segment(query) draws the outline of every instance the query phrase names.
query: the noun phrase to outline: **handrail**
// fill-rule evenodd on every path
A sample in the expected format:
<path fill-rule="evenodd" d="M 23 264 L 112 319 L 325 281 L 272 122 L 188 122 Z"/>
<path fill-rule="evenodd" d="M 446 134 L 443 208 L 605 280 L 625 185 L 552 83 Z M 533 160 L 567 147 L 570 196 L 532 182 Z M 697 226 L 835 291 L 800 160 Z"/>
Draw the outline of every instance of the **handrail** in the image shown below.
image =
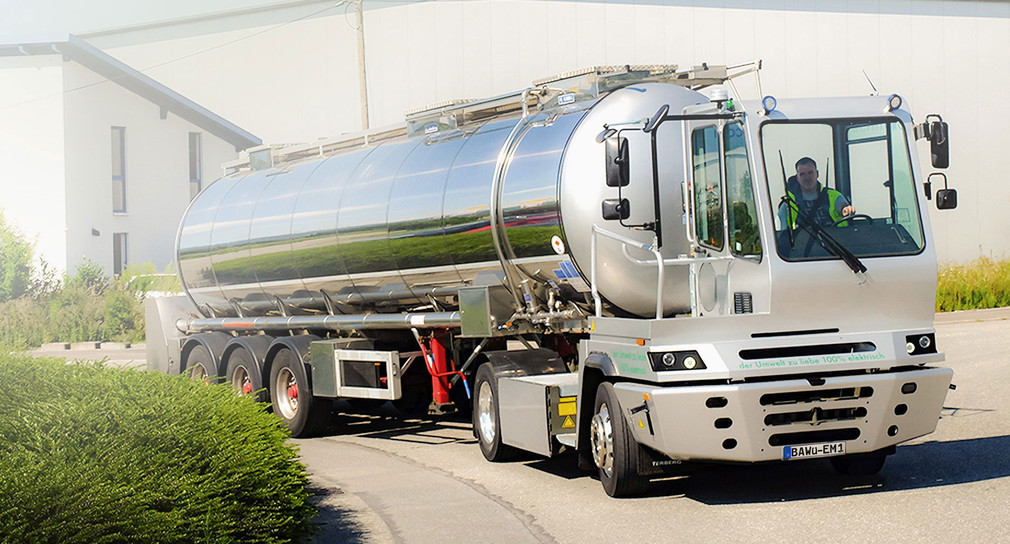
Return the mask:
<path fill-rule="evenodd" d="M 657 285 L 656 319 L 663 319 L 663 289 L 666 266 L 690 265 L 691 303 L 692 318 L 697 316 L 697 307 L 695 281 L 695 266 L 700 263 L 733 260 L 733 256 L 697 257 L 682 257 L 663 259 L 660 251 L 650 244 L 646 244 L 605 230 L 593 224 L 591 242 L 591 290 L 596 308 L 596 317 L 602 317 L 602 301 L 597 289 L 596 273 L 597 269 L 597 234 L 621 242 L 625 258 L 637 266 L 649 266 L 656 265 L 658 274 Z M 637 259 L 631 256 L 627 250 L 628 246 L 648 251 L 657 257 L 654 261 Z"/>

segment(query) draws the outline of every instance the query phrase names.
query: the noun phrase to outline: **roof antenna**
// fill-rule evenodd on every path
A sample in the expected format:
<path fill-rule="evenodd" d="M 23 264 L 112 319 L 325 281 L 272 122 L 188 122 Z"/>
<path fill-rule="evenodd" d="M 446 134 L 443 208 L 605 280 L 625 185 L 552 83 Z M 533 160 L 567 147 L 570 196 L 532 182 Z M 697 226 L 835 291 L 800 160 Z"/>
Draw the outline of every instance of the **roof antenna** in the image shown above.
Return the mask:
<path fill-rule="evenodd" d="M 878 91 L 877 89 L 865 71 L 866 70 L 861 70 L 863 74 L 873 91 L 870 96 L 876 96 L 878 95 Z"/>

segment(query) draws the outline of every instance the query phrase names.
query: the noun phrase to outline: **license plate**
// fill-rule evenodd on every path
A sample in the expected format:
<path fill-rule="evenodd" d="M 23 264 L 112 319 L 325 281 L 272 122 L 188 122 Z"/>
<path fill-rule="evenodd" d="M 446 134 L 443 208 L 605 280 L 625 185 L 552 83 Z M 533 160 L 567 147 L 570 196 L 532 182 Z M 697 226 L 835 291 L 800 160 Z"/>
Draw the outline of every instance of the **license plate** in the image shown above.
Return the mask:
<path fill-rule="evenodd" d="M 788 446 L 783 447 L 782 460 L 790 460 L 845 455 L 845 442 L 832 442 L 828 443 Z"/>

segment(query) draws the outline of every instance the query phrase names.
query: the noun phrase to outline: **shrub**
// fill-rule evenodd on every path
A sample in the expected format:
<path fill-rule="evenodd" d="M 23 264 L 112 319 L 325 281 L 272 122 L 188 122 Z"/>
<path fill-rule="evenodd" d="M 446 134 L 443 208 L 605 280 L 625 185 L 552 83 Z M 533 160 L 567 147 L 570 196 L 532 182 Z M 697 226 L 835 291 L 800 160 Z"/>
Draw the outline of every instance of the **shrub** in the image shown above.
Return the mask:
<path fill-rule="evenodd" d="M 936 306 L 937 311 L 949 311 L 973 309 L 981 309 L 1010 306 L 1010 261 L 1000 261 L 982 257 L 965 265 L 944 264 L 939 267 Z"/>
<path fill-rule="evenodd" d="M 277 419 L 249 398 L 235 395 L 226 385 L 207 386 L 184 377 L 41 360 L 11 355 L 0 351 L 0 383 L 4 383 L 4 402 L 0 404 L 0 543 L 57 542 L 61 544 L 103 542 L 288 542 L 305 533 L 314 510 L 307 502 L 306 474 Z"/>

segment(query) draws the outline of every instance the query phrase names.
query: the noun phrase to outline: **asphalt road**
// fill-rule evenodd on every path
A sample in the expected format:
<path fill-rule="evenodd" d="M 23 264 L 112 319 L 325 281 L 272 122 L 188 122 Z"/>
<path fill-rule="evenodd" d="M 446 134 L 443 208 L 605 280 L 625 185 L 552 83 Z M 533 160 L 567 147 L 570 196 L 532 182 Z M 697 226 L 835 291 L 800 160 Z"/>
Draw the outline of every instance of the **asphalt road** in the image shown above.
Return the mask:
<path fill-rule="evenodd" d="M 340 415 L 325 437 L 296 441 L 321 491 L 323 531 L 317 541 L 374 542 L 543 542 L 602 543 L 643 541 L 718 542 L 1010 542 L 1010 384 L 1010 312 L 1000 310 L 942 315 L 937 318 L 938 345 L 955 371 L 956 390 L 949 392 L 936 432 L 898 448 L 878 476 L 857 478 L 837 476 L 825 460 L 746 467 L 702 467 L 686 476 L 654 482 L 647 497 L 621 500 L 607 498 L 596 478 L 577 470 L 571 455 L 547 460 L 531 456 L 513 463 L 495 464 L 485 462 L 466 422 L 449 419 L 398 419 L 380 410 L 365 416 Z"/>
<path fill-rule="evenodd" d="M 937 342 L 955 373 L 956 390 L 949 392 L 936 432 L 898 448 L 878 476 L 858 478 L 838 477 L 824 460 L 746 467 L 702 467 L 685 476 L 654 482 L 647 497 L 619 500 L 607 498 L 595 477 L 577 470 L 572 455 L 543 459 L 532 456 L 512 463 L 494 464 L 484 461 L 467 422 L 451 418 L 402 419 L 384 407 L 367 415 L 338 414 L 326 436 L 296 441 L 311 472 L 320 509 L 318 542 L 543 542 L 602 543 L 643 541 L 718 542 L 1010 542 L 1010 521 L 1006 520 L 1010 497 L 1010 319 L 1010 309 L 938 315 Z M 69 360 L 107 358 L 109 365 L 143 366 L 143 349 L 118 351 L 70 351 L 58 353 Z"/>

